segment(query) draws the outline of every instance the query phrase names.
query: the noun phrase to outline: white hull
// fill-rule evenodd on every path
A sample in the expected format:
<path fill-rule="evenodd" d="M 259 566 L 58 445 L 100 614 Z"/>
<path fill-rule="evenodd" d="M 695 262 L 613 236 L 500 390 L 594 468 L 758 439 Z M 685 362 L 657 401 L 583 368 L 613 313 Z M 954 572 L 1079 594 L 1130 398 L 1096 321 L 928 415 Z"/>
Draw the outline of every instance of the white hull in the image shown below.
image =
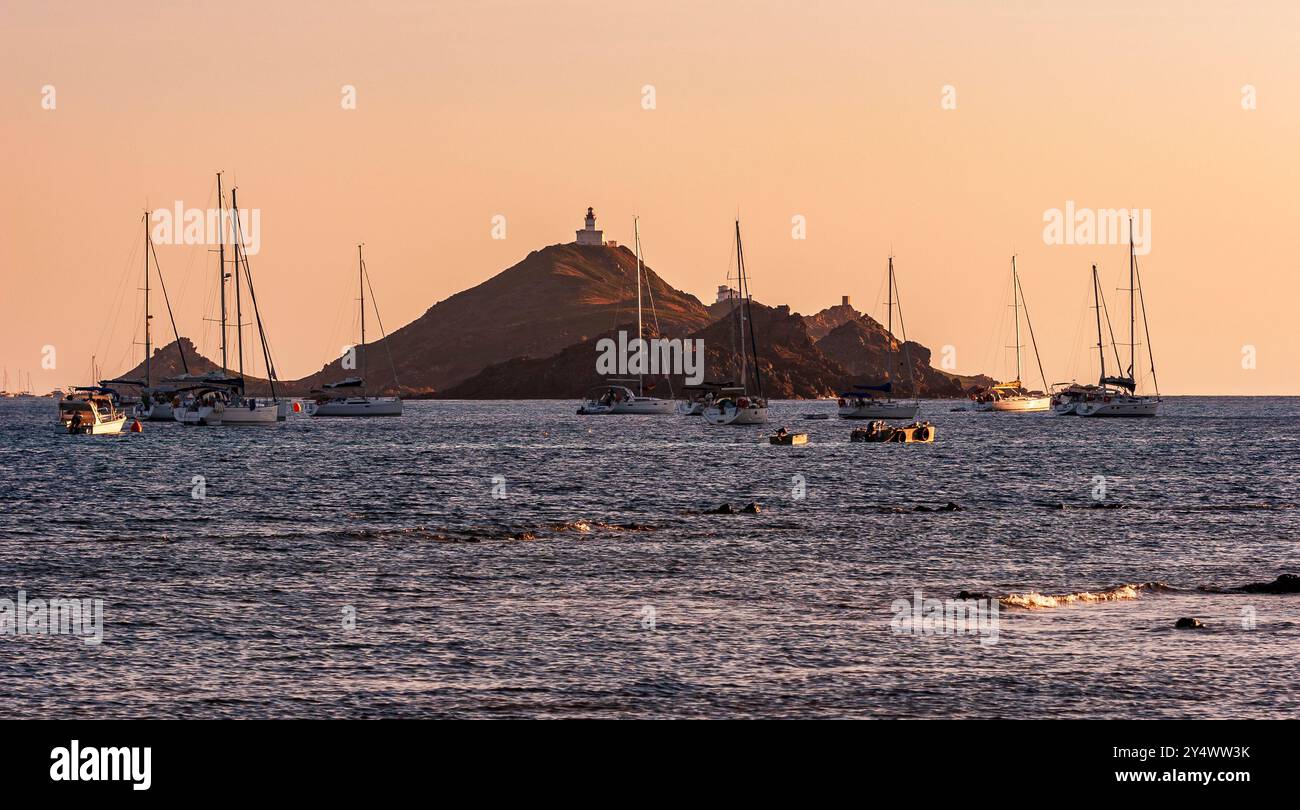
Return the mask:
<path fill-rule="evenodd" d="M 218 426 L 222 424 L 224 410 L 205 405 L 194 408 L 184 406 L 174 410 L 174 420 L 183 424 L 194 426 Z"/>
<path fill-rule="evenodd" d="M 1051 396 L 1032 397 L 1026 396 L 1024 397 L 1012 397 L 996 400 L 992 403 L 992 410 L 999 412 L 1033 412 L 1046 411 L 1051 408 Z"/>
<path fill-rule="evenodd" d="M 1077 408 L 1080 403 L 1076 401 L 1070 401 L 1051 406 L 1054 413 L 1061 416 L 1072 415 L 1077 415 Z"/>
<path fill-rule="evenodd" d="M 170 402 L 155 402 L 151 403 L 142 403 L 136 407 L 136 416 L 142 420 L 151 421 L 174 421 L 174 415 L 173 408 Z"/>
<path fill-rule="evenodd" d="M 752 406 L 743 408 L 732 405 L 722 408 L 710 406 L 703 411 L 703 415 L 709 424 L 718 425 L 743 425 L 764 424 L 768 422 L 768 410 L 767 406 L 759 407 Z"/>
<path fill-rule="evenodd" d="M 268 403 L 266 404 L 259 404 L 254 408 L 250 409 L 247 404 L 227 406 L 221 416 L 221 422 L 225 425 L 250 425 L 273 424 L 280 420 L 278 403 Z"/>
<path fill-rule="evenodd" d="M 648 397 L 635 397 L 624 401 L 612 402 L 586 401 L 582 403 L 578 411 L 578 415 L 670 415 L 676 412 L 677 402 L 673 400 Z"/>
<path fill-rule="evenodd" d="M 847 404 L 838 408 L 839 417 L 845 419 L 914 419 L 918 413 L 919 403 L 888 401 L 868 402 L 860 405 Z"/>
<path fill-rule="evenodd" d="M 65 426 L 63 429 L 84 435 L 100 435 L 117 434 L 121 433 L 127 418 L 123 416 L 115 419 L 110 419 L 94 423 L 86 423 L 81 425 L 74 431 Z"/>
<path fill-rule="evenodd" d="M 1149 398 L 1137 397 L 1135 398 L 1112 398 L 1110 402 L 1100 401 L 1086 401 L 1079 404 L 1075 411 L 1078 416 L 1103 417 L 1147 417 L 1156 416 L 1160 400 Z"/>
<path fill-rule="evenodd" d="M 371 398 L 355 397 L 344 400 L 332 400 L 317 404 L 308 404 L 308 412 L 310 416 L 331 417 L 363 417 L 402 416 L 403 407 L 401 399 L 387 397 L 383 398 L 375 397 Z"/>
<path fill-rule="evenodd" d="M 674 413 L 676 404 L 674 400 L 638 397 L 634 400 L 616 403 L 612 407 L 610 413 L 615 414 L 650 415 L 669 414 Z"/>
<path fill-rule="evenodd" d="M 687 416 L 699 416 L 703 414 L 707 404 L 701 400 L 695 401 L 687 401 L 679 402 L 677 406 L 677 411 L 680 415 Z"/>

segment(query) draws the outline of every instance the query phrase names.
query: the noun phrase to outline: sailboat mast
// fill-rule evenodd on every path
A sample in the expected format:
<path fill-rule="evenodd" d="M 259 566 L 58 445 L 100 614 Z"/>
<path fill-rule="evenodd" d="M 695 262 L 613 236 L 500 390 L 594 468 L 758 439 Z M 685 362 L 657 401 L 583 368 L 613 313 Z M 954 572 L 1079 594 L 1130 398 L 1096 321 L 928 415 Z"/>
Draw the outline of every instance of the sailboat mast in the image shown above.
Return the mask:
<path fill-rule="evenodd" d="M 144 219 L 145 240 L 144 251 L 145 256 L 144 271 L 144 349 L 145 353 L 144 366 L 146 388 L 151 387 L 151 367 L 150 363 L 152 350 L 151 345 L 150 322 L 149 252 L 150 245 L 149 228 L 149 212 L 145 212 Z"/>
<path fill-rule="evenodd" d="M 735 237 L 737 252 L 737 288 L 735 297 L 738 320 L 738 330 L 740 369 L 739 381 L 742 388 L 747 388 L 748 364 L 745 343 L 745 314 L 743 252 L 739 221 L 738 218 L 735 222 Z"/>
<path fill-rule="evenodd" d="M 893 351 L 894 338 L 892 326 L 894 279 L 893 257 L 892 252 L 888 259 L 887 300 L 887 328 L 888 336 L 887 351 L 888 373 L 887 381 L 890 387 L 890 398 L 892 398 L 892 382 L 894 374 Z"/>
<path fill-rule="evenodd" d="M 237 354 L 238 374 L 242 380 L 244 374 L 242 331 L 242 298 L 240 280 L 240 240 L 232 240 L 234 255 L 233 259 L 236 320 Z M 232 188 L 232 204 L 231 209 L 233 218 L 238 218 L 239 210 L 237 204 L 237 188 Z"/>
<path fill-rule="evenodd" d="M 1096 312 L 1096 316 L 1100 370 L 1100 377 L 1099 384 L 1105 385 L 1105 364 L 1103 342 L 1101 323 L 1101 307 L 1097 267 L 1093 263 L 1092 268 L 1094 295 L 1094 308 Z"/>
<path fill-rule="evenodd" d="M 219 237 L 219 277 L 220 299 L 220 328 L 221 332 L 220 343 L 222 358 L 222 370 L 224 375 L 228 367 L 227 346 L 227 312 L 225 291 L 226 273 L 224 254 L 225 236 L 225 212 L 221 181 L 221 172 L 217 172 L 217 182 Z"/>
<path fill-rule="evenodd" d="M 1135 328 L 1135 308 L 1136 304 L 1135 293 L 1136 286 L 1135 281 L 1135 252 L 1133 234 L 1133 221 L 1131 216 L 1129 220 L 1130 252 L 1130 282 L 1129 286 L 1130 298 L 1130 364 L 1128 370 L 1128 376 L 1130 380 L 1135 380 L 1136 357 Z"/>
<path fill-rule="evenodd" d="M 1021 360 L 1021 351 L 1019 321 L 1018 270 L 1017 272 L 1015 255 L 1013 254 L 1012 258 L 1013 280 L 1013 305 L 1015 320 L 1016 380 L 1019 385 L 1022 379 Z"/>
<path fill-rule="evenodd" d="M 363 246 L 359 243 L 358 248 L 358 259 L 359 261 L 358 272 L 360 295 L 360 334 L 361 344 L 358 350 L 361 354 L 361 362 L 359 365 L 363 382 L 365 378 L 364 348 L 365 342 L 365 300 L 364 265 L 362 251 Z"/>
<path fill-rule="evenodd" d="M 643 369 L 647 356 L 646 348 L 644 343 L 641 281 L 642 273 L 642 262 L 641 245 L 639 235 L 639 217 L 634 216 L 634 241 L 637 263 L 637 326 L 638 350 L 642 359 L 638 366 L 638 396 L 644 396 Z"/>

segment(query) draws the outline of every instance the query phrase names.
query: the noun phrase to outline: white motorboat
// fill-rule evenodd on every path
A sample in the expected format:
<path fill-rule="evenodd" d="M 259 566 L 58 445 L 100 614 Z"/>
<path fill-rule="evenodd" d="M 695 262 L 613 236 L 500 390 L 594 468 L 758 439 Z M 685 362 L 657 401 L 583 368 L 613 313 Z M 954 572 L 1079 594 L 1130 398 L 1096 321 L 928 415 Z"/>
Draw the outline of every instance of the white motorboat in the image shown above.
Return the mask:
<path fill-rule="evenodd" d="M 842 394 L 838 401 L 838 414 L 840 418 L 877 420 L 882 419 L 914 419 L 919 411 L 919 398 L 912 401 L 901 401 L 892 399 L 894 364 L 893 312 L 897 305 L 899 312 L 900 327 L 903 334 L 902 347 L 910 385 L 914 393 L 916 389 L 913 369 L 902 319 L 901 302 L 897 287 L 892 254 L 888 261 L 887 292 L 887 334 L 888 338 L 885 382 L 873 385 L 854 385 L 853 390 Z"/>
<path fill-rule="evenodd" d="M 326 384 L 313 393 L 317 397 L 307 405 L 307 413 L 314 417 L 364 417 L 401 416 L 403 412 L 402 400 L 395 396 L 375 396 L 367 394 L 365 380 L 367 365 L 365 324 L 366 308 L 366 289 L 371 289 L 371 298 L 377 321 L 379 315 L 363 254 L 363 245 L 358 245 L 358 279 L 360 290 L 360 343 L 355 347 L 356 365 L 361 371 L 361 376 Z M 398 385 L 395 365 L 390 354 L 389 363 L 392 370 L 394 388 Z M 379 319 L 381 331 L 387 349 L 386 334 Z"/>
<path fill-rule="evenodd" d="M 757 354 L 757 343 L 754 332 L 752 309 L 739 220 L 735 221 L 735 237 L 737 268 L 737 294 L 732 299 L 732 314 L 737 327 L 735 359 L 738 365 L 740 385 L 735 387 L 720 387 L 704 408 L 702 413 L 708 425 L 760 425 L 768 422 L 768 402 L 763 395 L 762 380 Z M 748 388 L 750 371 L 753 379 L 754 394 Z"/>
<path fill-rule="evenodd" d="M 92 435 L 116 434 L 121 432 L 127 418 L 126 412 L 122 408 L 117 392 L 101 386 L 75 387 L 58 402 L 59 421 L 62 428 L 71 434 Z"/>

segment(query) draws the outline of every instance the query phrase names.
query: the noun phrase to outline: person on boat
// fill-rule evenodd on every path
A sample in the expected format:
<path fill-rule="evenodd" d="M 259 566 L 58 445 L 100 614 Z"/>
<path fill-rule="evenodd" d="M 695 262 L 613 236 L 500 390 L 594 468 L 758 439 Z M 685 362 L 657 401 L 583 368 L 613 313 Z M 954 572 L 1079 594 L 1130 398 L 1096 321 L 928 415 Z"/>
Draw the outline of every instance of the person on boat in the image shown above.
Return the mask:
<path fill-rule="evenodd" d="M 80 426 L 82 422 L 81 412 L 75 412 L 69 426 L 71 431 L 77 430 Z"/>

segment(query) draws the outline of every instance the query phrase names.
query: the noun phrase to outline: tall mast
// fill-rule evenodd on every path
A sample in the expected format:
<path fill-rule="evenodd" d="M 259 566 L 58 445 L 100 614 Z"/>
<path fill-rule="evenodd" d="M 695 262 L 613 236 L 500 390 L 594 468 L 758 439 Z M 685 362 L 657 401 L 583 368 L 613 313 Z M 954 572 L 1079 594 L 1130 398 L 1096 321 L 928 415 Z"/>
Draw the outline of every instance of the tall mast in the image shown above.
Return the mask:
<path fill-rule="evenodd" d="M 1097 329 L 1099 358 L 1100 364 L 1100 378 L 1099 383 L 1104 386 L 1106 375 L 1102 332 L 1101 325 L 1101 307 L 1097 267 L 1093 263 L 1092 270 Z"/>
<path fill-rule="evenodd" d="M 890 386 L 890 398 L 892 398 L 892 383 L 894 374 L 893 353 L 893 345 L 894 339 L 892 327 L 893 301 L 894 277 L 893 257 L 892 252 L 888 259 L 887 300 L 887 327 L 888 335 L 887 352 L 888 374 L 887 381 Z"/>
<path fill-rule="evenodd" d="M 149 212 L 145 212 L 144 219 L 145 240 L 144 251 L 145 256 L 144 271 L 144 343 L 145 357 L 144 364 L 146 388 L 151 387 L 151 367 L 150 363 L 152 350 L 151 345 L 150 320 L 149 253 L 150 244 L 149 227 Z"/>
<path fill-rule="evenodd" d="M 638 350 L 642 359 L 638 366 L 638 395 L 644 396 L 643 367 L 647 358 L 647 353 L 644 341 L 642 318 L 642 292 L 641 288 L 642 262 L 641 245 L 639 235 L 639 217 L 634 216 L 634 241 L 637 263 L 637 326 Z"/>
<path fill-rule="evenodd" d="M 219 226 L 219 269 L 221 350 L 223 375 L 228 367 L 227 348 L 227 319 L 225 290 L 226 272 L 224 256 L 225 230 L 225 213 L 221 182 L 221 172 L 217 172 L 217 179 Z"/>
<path fill-rule="evenodd" d="M 1131 216 L 1129 225 L 1130 247 L 1130 284 L 1129 288 L 1130 296 L 1130 361 L 1128 372 L 1129 379 L 1135 381 L 1135 369 L 1136 365 L 1135 356 L 1136 351 L 1135 334 L 1135 307 L 1136 303 L 1135 294 L 1135 258 L 1133 234 L 1133 221 Z"/>
<path fill-rule="evenodd" d="M 243 357 L 242 328 L 242 299 L 240 281 L 240 240 L 232 240 L 234 255 L 234 271 L 236 320 L 237 354 L 238 371 L 240 378 L 244 376 Z M 237 188 L 232 187 L 232 217 L 237 219 L 239 211 L 237 204 Z"/>
<path fill-rule="evenodd" d="M 360 332 L 361 346 L 358 348 L 361 355 L 359 366 L 361 371 L 361 376 L 363 383 L 366 375 L 365 370 L 364 354 L 365 336 L 365 310 L 364 267 L 362 252 L 362 245 L 358 244 L 359 276 L 360 300 Z"/>
<path fill-rule="evenodd" d="M 1021 349 L 1018 311 L 1019 311 L 1018 280 L 1018 272 L 1016 266 L 1015 255 L 1013 254 L 1012 258 L 1013 280 L 1013 305 L 1015 320 L 1016 380 L 1019 385 L 1021 381 Z"/>
<path fill-rule="evenodd" d="M 632 217 L 632 236 L 637 248 L 637 342 L 637 347 L 641 354 L 641 362 L 636 365 L 641 370 L 637 372 L 637 395 L 645 398 L 645 377 L 641 376 L 645 372 L 646 354 L 645 336 L 641 329 L 641 217 Z"/>
<path fill-rule="evenodd" d="M 745 312 L 743 254 L 739 221 L 738 218 L 735 222 L 735 238 L 737 250 L 737 282 L 736 301 L 738 317 L 738 337 L 740 344 L 740 375 L 739 380 L 742 388 L 747 388 L 748 365 L 745 344 Z"/>
<path fill-rule="evenodd" d="M 748 310 L 749 318 L 749 349 L 752 353 L 754 374 L 757 396 L 762 397 L 763 391 L 760 370 L 757 355 L 756 337 L 754 331 L 752 309 L 752 299 L 748 287 L 748 277 L 744 262 L 742 245 L 739 232 L 739 224 L 737 220 L 737 240 L 739 277 L 742 311 Z M 745 336 L 742 330 L 741 338 L 742 344 L 742 355 L 744 352 L 744 340 Z"/>

